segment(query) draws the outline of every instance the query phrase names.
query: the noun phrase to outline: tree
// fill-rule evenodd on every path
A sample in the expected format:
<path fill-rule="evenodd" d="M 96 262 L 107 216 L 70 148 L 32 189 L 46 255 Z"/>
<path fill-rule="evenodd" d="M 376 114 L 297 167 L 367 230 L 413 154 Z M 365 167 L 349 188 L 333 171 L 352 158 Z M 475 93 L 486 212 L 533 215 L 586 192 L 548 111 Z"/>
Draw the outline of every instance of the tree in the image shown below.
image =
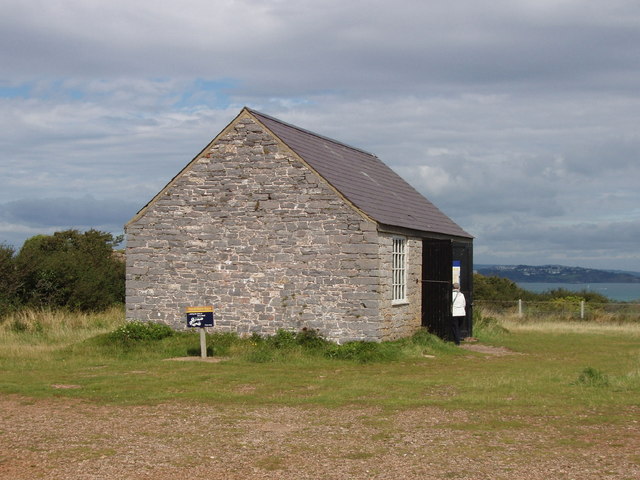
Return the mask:
<path fill-rule="evenodd" d="M 104 309 L 113 304 L 124 302 L 124 287 L 125 269 L 124 262 L 115 256 L 113 249 L 121 240 L 108 233 L 92 229 L 82 233 L 77 230 L 68 230 L 48 235 L 38 235 L 26 240 L 15 260 L 19 282 L 18 295 L 23 304 L 33 306 L 65 307 L 87 311 Z"/>
<path fill-rule="evenodd" d="M 494 276 L 486 276 L 479 274 L 474 274 L 474 297 L 476 300 L 493 301 L 512 301 L 520 299 L 529 300 L 536 298 L 536 294 L 525 290 L 521 288 L 514 282 L 505 278 Z"/>
<path fill-rule="evenodd" d="M 495 276 L 486 276 L 474 273 L 474 300 L 495 302 L 504 301 L 515 301 L 520 299 L 529 301 L 548 302 L 558 299 L 580 297 L 587 302 L 598 303 L 607 303 L 610 299 L 600 294 L 584 290 L 580 292 L 575 292 L 560 288 L 554 289 L 541 293 L 536 293 L 528 291 L 520 287 L 513 281 L 506 278 Z"/>
<path fill-rule="evenodd" d="M 0 244 L 0 317 L 16 307 L 18 302 L 17 293 L 17 279 L 14 255 L 15 251 L 13 247 L 4 244 Z"/>

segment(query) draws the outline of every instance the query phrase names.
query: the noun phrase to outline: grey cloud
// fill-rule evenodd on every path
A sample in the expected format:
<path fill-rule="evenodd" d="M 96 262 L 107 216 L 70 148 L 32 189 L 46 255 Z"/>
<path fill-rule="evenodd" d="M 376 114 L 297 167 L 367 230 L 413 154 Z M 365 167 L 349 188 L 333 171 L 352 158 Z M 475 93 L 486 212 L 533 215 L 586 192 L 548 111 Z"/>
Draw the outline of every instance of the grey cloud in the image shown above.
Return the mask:
<path fill-rule="evenodd" d="M 397 171 L 476 238 L 477 261 L 494 257 L 545 262 L 552 256 L 605 262 L 607 253 L 618 264 L 640 261 L 632 249 L 640 203 L 638 190 L 640 141 L 637 131 L 640 27 L 640 6 L 631 0 L 556 2 L 494 0 L 372 2 L 363 0 L 318 2 L 267 0 L 155 2 L 107 2 L 98 11 L 92 3 L 73 0 L 57 2 L 8 0 L 0 18 L 0 152 L 0 236 L 30 235 L 39 229 L 78 225 L 82 222 L 113 222 L 115 228 L 127 219 L 119 210 L 135 213 L 205 146 L 245 105 L 372 152 Z M 87 194 L 89 209 L 73 202 Z M 51 199 L 48 206 L 30 196 Z"/>
<path fill-rule="evenodd" d="M 640 220 L 636 221 L 604 223 L 551 224 L 513 224 L 505 223 L 488 226 L 480 233 L 476 242 L 480 241 L 479 253 L 483 259 L 478 263 L 530 263 L 534 264 L 559 263 L 590 266 L 598 268 L 615 268 L 639 271 L 640 252 L 637 247 L 637 240 L 640 236 Z"/>
<path fill-rule="evenodd" d="M 499 225 L 487 232 L 487 239 L 493 241 L 500 241 L 506 239 L 505 232 L 509 231 L 508 240 L 516 242 L 524 242 L 549 246 L 571 245 L 575 248 L 581 249 L 589 246 L 596 249 L 617 248 L 623 248 L 627 251 L 637 251 L 637 240 L 640 236 L 640 220 L 637 221 L 596 223 L 589 223 L 581 222 L 571 223 L 567 221 L 557 223 L 535 224 L 531 225 L 523 223 L 512 225 L 507 224 Z"/>
<path fill-rule="evenodd" d="M 106 225 L 118 225 L 123 226 L 136 212 L 140 207 L 140 205 L 121 199 L 97 199 L 89 195 L 79 198 L 64 197 L 60 198 L 38 198 L 17 200 L 0 205 L 0 219 L 11 224 L 20 224 L 30 227 L 47 228 L 60 226 L 77 227 Z"/>
<path fill-rule="evenodd" d="M 636 179 L 640 177 L 640 141 L 640 136 L 632 137 L 630 132 L 626 135 L 620 133 L 616 136 L 595 141 L 588 145 L 581 145 L 567 156 L 567 165 L 575 172 L 587 176 L 591 176 L 599 172 L 618 176 L 620 172 L 637 171 Z M 624 181 L 629 179 L 620 179 Z"/>
<path fill-rule="evenodd" d="M 637 11 L 630 2 L 607 2 L 610 18 L 600 13 L 584 17 L 584 5 L 576 4 L 571 8 L 545 10 L 525 3 L 518 8 L 507 2 L 403 2 L 403 7 L 385 2 L 332 2 L 319 8 L 316 2 L 296 2 L 296 7 L 280 2 L 235 2 L 222 5 L 208 2 L 187 2 L 183 4 L 126 4 L 114 1 L 98 10 L 73 1 L 60 4 L 6 8 L 0 39 L 5 46 L 0 61 L 17 75 L 84 76 L 88 75 L 113 76 L 125 71 L 133 75 L 178 77 L 195 75 L 220 78 L 232 72 L 248 90 L 257 89 L 264 93 L 290 95 L 303 92 L 349 89 L 354 94 L 387 91 L 391 81 L 394 87 L 424 94 L 430 90 L 472 85 L 492 85 L 511 89 L 524 84 L 537 89 L 541 78 L 565 88 L 582 84 L 596 89 L 604 79 L 611 84 L 612 77 L 602 78 L 603 68 L 616 78 L 616 72 L 638 76 L 639 70 L 631 67 L 640 35 L 637 24 L 628 21 Z"/>

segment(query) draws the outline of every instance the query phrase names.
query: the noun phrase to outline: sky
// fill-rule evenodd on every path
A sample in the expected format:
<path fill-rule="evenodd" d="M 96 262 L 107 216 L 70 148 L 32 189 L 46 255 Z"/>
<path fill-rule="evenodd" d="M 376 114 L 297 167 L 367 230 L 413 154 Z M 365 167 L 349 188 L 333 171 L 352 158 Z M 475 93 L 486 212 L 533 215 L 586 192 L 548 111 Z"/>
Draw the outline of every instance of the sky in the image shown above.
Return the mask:
<path fill-rule="evenodd" d="M 394 0 L 181 0 L 2 0 L 0 8 L 0 242 L 18 248 L 31 236 L 69 229 L 96 229 L 122 235 L 124 225 L 246 106 L 377 155 L 474 237 L 475 264 L 549 264 L 640 271 L 640 3 L 635 0 Z"/>

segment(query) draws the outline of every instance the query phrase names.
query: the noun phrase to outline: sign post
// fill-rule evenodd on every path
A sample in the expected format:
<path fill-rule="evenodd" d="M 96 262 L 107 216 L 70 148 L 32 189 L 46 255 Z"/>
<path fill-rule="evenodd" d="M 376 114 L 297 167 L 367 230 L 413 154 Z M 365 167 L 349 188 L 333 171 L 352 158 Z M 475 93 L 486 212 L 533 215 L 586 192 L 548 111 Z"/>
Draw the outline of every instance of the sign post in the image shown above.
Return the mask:
<path fill-rule="evenodd" d="M 192 328 L 200 328 L 200 338 L 201 358 L 207 358 L 205 327 L 213 327 L 214 323 L 213 306 L 201 306 L 197 307 L 186 307 L 187 327 Z"/>

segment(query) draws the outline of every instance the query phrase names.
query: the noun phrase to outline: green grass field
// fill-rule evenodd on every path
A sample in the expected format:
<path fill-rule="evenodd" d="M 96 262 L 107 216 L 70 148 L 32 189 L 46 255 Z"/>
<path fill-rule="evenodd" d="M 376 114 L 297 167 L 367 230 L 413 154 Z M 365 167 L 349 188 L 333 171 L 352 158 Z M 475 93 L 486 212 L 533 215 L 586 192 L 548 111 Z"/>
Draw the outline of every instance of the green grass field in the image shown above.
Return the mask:
<path fill-rule="evenodd" d="M 479 322 L 477 330 L 480 344 L 507 348 L 509 354 L 495 355 L 461 349 L 429 336 L 418 340 L 376 345 L 375 350 L 349 354 L 348 346 L 320 350 L 293 344 L 283 346 L 254 339 L 241 340 L 228 335 L 209 335 L 208 344 L 221 362 L 179 361 L 175 358 L 199 355 L 199 336 L 194 333 L 179 334 L 155 340 L 117 342 L 108 334 L 123 325 L 122 310 L 115 309 L 103 314 L 78 316 L 46 311 L 32 312 L 6 319 L 0 326 L 0 392 L 31 397 L 71 397 L 104 404 L 142 405 L 181 401 L 217 404 L 272 405 L 316 405 L 326 407 L 350 405 L 377 406 L 395 410 L 429 405 L 452 409 L 491 410 L 505 414 L 549 415 L 597 409 L 611 421 L 622 409 L 640 406 L 640 326 L 636 324 L 545 323 L 507 321 Z"/>
<path fill-rule="evenodd" d="M 199 360 L 199 334 L 174 334 L 124 323 L 121 308 L 98 315 L 76 315 L 36 310 L 5 318 L 0 325 L 0 399 L 4 421 L 0 433 L 0 478 L 192 478 L 196 479 L 403 478 L 517 479 L 538 480 L 543 478 L 632 480 L 640 475 L 639 434 L 640 399 L 640 325 L 631 323 L 565 322 L 478 318 L 475 334 L 480 341 L 459 348 L 424 333 L 402 341 L 379 344 L 333 346 L 313 337 L 282 333 L 267 340 L 216 334 L 207 336 L 216 361 Z"/>

